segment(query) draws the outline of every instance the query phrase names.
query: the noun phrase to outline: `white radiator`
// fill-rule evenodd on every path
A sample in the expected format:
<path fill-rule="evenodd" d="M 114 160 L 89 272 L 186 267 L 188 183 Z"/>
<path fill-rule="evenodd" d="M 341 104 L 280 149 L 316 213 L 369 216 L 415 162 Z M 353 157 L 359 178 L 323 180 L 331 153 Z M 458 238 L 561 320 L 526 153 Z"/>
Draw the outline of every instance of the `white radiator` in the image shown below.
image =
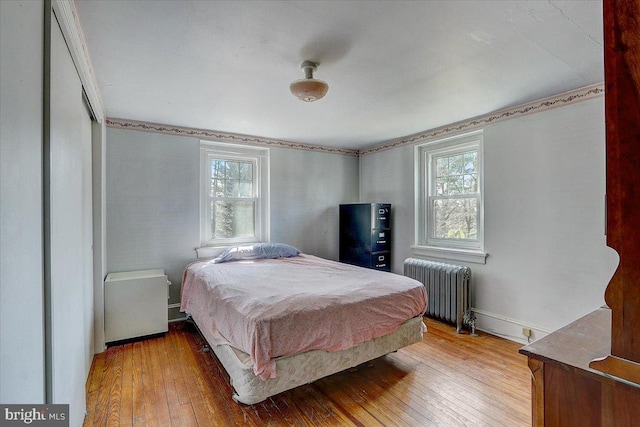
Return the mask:
<path fill-rule="evenodd" d="M 428 305 L 426 315 L 455 324 L 459 334 L 463 326 L 470 317 L 470 304 L 469 287 L 471 275 L 470 267 L 442 263 L 413 258 L 409 258 L 404 260 L 404 275 L 419 281 L 425 285 L 428 298 Z"/>
<path fill-rule="evenodd" d="M 168 330 L 168 287 L 169 283 L 163 269 L 135 271 L 108 274 L 105 281 L 105 341 L 110 342 L 122 340 L 165 332 Z"/>

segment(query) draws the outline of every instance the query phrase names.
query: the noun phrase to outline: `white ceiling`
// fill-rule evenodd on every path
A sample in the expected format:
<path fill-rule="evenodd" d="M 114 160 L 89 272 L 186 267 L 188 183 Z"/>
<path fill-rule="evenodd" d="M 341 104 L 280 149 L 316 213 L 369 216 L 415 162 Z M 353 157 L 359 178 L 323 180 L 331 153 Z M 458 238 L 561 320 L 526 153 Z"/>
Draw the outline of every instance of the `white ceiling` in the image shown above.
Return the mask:
<path fill-rule="evenodd" d="M 224 1 L 76 0 L 75 5 L 108 117 L 135 120 L 245 134 L 327 146 L 357 149 L 603 81 L 602 1 Z M 325 99 L 312 103 L 300 102 L 289 93 L 289 83 L 304 77 L 299 65 L 305 58 L 321 63 L 315 76 L 331 86 Z"/>

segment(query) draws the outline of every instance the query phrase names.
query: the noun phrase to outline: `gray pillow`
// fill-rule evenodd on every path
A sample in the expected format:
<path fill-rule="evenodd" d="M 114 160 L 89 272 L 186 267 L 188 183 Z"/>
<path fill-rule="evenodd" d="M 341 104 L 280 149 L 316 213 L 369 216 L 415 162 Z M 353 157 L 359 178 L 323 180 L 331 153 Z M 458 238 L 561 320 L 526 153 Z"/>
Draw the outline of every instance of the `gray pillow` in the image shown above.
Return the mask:
<path fill-rule="evenodd" d="M 298 256 L 301 252 L 296 247 L 281 243 L 253 243 L 255 244 L 240 245 L 227 248 L 220 256 L 216 258 L 216 262 L 218 263 L 241 260 L 263 259 Z"/>

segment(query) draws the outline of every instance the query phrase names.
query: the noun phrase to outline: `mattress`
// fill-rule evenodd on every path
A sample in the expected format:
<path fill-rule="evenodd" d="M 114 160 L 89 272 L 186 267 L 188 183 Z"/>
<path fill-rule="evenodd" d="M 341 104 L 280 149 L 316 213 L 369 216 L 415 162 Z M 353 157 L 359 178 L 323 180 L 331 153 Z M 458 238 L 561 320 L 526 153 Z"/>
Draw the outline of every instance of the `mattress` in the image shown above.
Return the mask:
<path fill-rule="evenodd" d="M 316 350 L 327 352 L 338 352 L 396 331 L 406 320 L 422 316 L 427 304 L 426 290 L 420 282 L 400 275 L 357 267 L 303 254 L 297 257 L 230 262 L 218 264 L 212 261 L 199 261 L 187 266 L 183 280 L 181 309 L 193 316 L 202 332 L 213 347 L 227 345 L 249 356 L 251 363 L 243 366 L 251 366 L 255 375 L 263 380 L 274 379 L 279 375 L 278 358 Z"/>
<path fill-rule="evenodd" d="M 211 345 L 212 349 L 230 377 L 231 383 L 235 391 L 233 399 L 238 402 L 250 405 L 261 402 L 269 397 L 282 392 L 314 381 L 329 375 L 354 367 L 422 340 L 425 327 L 421 316 L 407 320 L 403 323 L 393 332 L 356 345 L 350 348 L 334 352 L 322 350 L 312 350 L 299 354 L 279 357 L 274 360 L 278 373 L 277 377 L 264 380 L 254 374 L 253 363 L 249 355 L 227 344 Z M 209 343 L 215 341 L 212 336 L 207 336 L 207 332 L 200 330 L 204 337 Z M 198 316 L 193 314 L 193 319 L 198 325 Z"/>

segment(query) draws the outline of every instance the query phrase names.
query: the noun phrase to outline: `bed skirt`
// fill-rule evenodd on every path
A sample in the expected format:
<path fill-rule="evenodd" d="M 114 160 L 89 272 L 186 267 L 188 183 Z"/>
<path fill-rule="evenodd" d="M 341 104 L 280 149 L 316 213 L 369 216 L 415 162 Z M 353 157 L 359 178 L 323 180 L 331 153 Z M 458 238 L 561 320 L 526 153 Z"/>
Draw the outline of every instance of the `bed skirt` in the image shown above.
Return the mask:
<path fill-rule="evenodd" d="M 362 343 L 348 349 L 332 352 L 321 350 L 314 350 L 291 356 L 276 357 L 276 367 L 277 377 L 266 380 L 259 379 L 253 372 L 253 366 L 249 355 L 228 345 L 210 346 L 230 377 L 232 385 L 235 391 L 233 397 L 234 401 L 249 405 L 261 402 L 269 397 L 282 392 L 314 381 L 324 377 L 359 365 L 422 340 L 424 326 L 422 317 L 415 317 L 405 322 L 394 332 Z M 199 328 L 201 333 L 208 343 L 214 342 L 205 331 Z M 194 322 L 198 325 L 198 319 L 192 316 Z"/>

